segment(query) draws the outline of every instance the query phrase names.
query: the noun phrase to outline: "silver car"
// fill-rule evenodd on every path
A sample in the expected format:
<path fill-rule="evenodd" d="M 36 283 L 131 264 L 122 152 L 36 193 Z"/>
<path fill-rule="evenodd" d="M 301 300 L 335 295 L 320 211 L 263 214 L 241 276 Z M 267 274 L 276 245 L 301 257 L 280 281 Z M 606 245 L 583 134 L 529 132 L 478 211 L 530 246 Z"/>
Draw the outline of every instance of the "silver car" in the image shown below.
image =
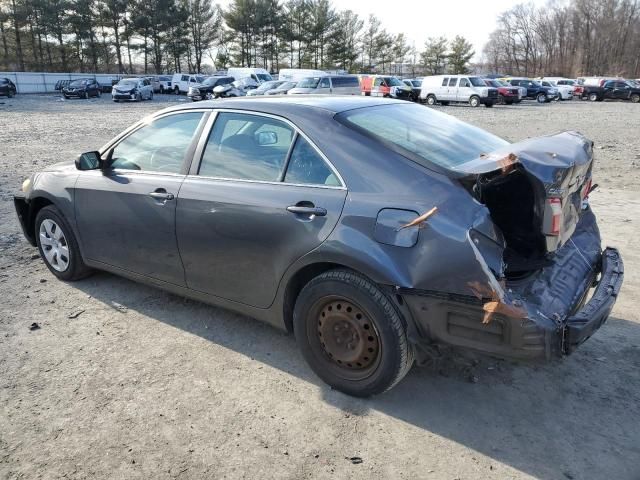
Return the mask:
<path fill-rule="evenodd" d="M 112 87 L 112 98 L 114 102 L 125 101 L 141 101 L 145 99 L 152 100 L 154 94 L 153 87 L 147 78 L 127 78 L 122 80 Z"/>

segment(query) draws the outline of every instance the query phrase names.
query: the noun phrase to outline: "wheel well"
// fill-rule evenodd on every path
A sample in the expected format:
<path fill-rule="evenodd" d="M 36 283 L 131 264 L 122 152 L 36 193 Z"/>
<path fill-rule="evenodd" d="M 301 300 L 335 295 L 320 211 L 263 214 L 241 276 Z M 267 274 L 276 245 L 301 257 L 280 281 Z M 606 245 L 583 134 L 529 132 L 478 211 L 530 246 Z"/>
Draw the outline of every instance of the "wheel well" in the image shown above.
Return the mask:
<path fill-rule="evenodd" d="M 35 220 L 37 215 L 40 210 L 46 206 L 51 205 L 55 205 L 49 199 L 42 197 L 36 197 L 30 201 L 29 218 L 27 224 L 28 234 L 35 238 Z"/>
<path fill-rule="evenodd" d="M 293 312 L 296 300 L 303 287 L 311 280 L 317 276 L 327 271 L 338 268 L 349 268 L 339 264 L 326 262 L 324 263 L 317 263 L 305 266 L 295 273 L 289 281 L 285 289 L 283 305 L 283 315 L 287 331 L 293 332 Z"/>

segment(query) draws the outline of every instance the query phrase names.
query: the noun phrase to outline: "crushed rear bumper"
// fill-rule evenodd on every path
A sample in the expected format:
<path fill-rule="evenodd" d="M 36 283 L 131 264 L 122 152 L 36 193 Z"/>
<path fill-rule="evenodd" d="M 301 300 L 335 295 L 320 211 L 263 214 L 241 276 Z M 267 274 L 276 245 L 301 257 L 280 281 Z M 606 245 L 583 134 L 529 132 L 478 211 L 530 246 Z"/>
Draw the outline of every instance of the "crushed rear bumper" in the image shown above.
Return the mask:
<path fill-rule="evenodd" d="M 492 356 L 522 360 L 546 360 L 571 353 L 595 333 L 606 321 L 615 303 L 623 281 L 624 269 L 621 256 L 616 248 L 606 248 L 600 257 L 599 266 L 599 280 L 593 282 L 595 290 L 589 301 L 572 314 L 563 319 L 551 318 L 540 313 L 531 313 L 525 318 L 514 318 L 501 314 L 495 314 L 490 323 L 483 323 L 484 312 L 482 301 L 473 296 L 459 295 L 411 289 L 399 289 L 400 293 L 412 316 L 418 335 L 414 342 L 439 343 L 472 350 Z"/>

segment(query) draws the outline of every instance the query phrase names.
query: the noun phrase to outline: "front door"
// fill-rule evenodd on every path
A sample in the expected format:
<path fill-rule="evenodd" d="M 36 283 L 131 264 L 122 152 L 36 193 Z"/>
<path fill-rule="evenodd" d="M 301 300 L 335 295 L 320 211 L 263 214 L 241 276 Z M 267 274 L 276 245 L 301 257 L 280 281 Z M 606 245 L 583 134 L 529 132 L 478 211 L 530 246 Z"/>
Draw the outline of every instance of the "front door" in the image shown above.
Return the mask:
<path fill-rule="evenodd" d="M 456 100 L 459 102 L 468 102 L 473 92 L 472 87 L 471 89 L 471 84 L 468 78 L 460 78 L 458 87 L 457 92 Z"/>
<path fill-rule="evenodd" d="M 447 101 L 456 101 L 457 95 L 457 90 L 458 78 L 456 77 L 451 77 L 453 78 L 449 78 L 449 80 L 446 94 L 445 99 Z"/>
<path fill-rule="evenodd" d="M 185 285 L 184 271 L 178 251 L 175 233 L 176 200 L 186 172 L 185 161 L 188 157 L 194 135 L 203 116 L 201 111 L 166 115 L 135 130 L 115 145 L 105 156 L 109 156 L 111 165 L 108 169 L 81 172 L 76 186 L 75 199 L 76 217 L 83 247 L 83 253 L 88 259 L 178 285 Z"/>
<path fill-rule="evenodd" d="M 230 300 L 262 308 L 268 307 L 274 300 L 278 286 L 287 268 L 298 259 L 321 244 L 333 229 L 341 214 L 347 192 L 338 175 L 304 136 L 286 122 L 270 116 L 222 111 L 217 117 L 202 153 L 201 162 L 184 181 L 178 199 L 176 226 L 179 249 L 185 268 L 187 284 L 190 288 Z"/>
<path fill-rule="evenodd" d="M 332 93 L 330 80 L 328 77 L 324 77 L 320 80 L 316 94 L 330 94 Z"/>

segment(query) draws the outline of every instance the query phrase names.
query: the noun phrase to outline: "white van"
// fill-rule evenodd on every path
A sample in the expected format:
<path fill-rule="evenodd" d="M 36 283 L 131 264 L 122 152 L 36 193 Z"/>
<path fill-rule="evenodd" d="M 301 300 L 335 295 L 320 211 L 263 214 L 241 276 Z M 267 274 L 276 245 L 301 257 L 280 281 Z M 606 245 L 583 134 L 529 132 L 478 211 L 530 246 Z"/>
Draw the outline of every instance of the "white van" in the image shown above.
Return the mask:
<path fill-rule="evenodd" d="M 345 95 L 361 95 L 360 84 L 357 76 L 353 75 L 323 75 L 304 78 L 297 83 L 296 87 L 288 91 L 288 95 L 303 94 Z"/>
<path fill-rule="evenodd" d="M 314 77 L 328 76 L 329 74 L 321 70 L 305 69 L 280 69 L 278 79 L 281 80 L 292 81 L 297 82 L 305 78 Z"/>
<path fill-rule="evenodd" d="M 572 82 L 572 80 L 559 77 L 544 77 L 539 79 L 540 83 L 545 87 L 556 88 L 558 92 L 560 100 L 571 100 L 573 97 L 574 89 L 573 85 L 565 82 Z"/>
<path fill-rule="evenodd" d="M 235 77 L 235 80 L 240 80 L 244 78 L 251 78 L 259 84 L 268 81 L 274 80 L 267 70 L 263 68 L 235 67 L 232 67 L 227 70 L 227 76 Z"/>
<path fill-rule="evenodd" d="M 422 81 L 420 97 L 421 101 L 425 102 L 429 105 L 436 105 L 438 102 L 446 106 L 451 102 L 460 102 L 469 103 L 472 107 L 476 107 L 482 104 L 486 107 L 491 107 L 498 102 L 498 90 L 493 87 L 488 87 L 485 82 L 481 77 L 470 75 L 439 75 L 423 77 Z"/>
<path fill-rule="evenodd" d="M 171 87 L 176 95 L 178 95 L 182 93 L 186 94 L 188 91 L 190 86 L 194 86 L 203 82 L 205 77 L 201 75 L 196 74 L 192 74 L 174 73 L 171 82 Z"/>

